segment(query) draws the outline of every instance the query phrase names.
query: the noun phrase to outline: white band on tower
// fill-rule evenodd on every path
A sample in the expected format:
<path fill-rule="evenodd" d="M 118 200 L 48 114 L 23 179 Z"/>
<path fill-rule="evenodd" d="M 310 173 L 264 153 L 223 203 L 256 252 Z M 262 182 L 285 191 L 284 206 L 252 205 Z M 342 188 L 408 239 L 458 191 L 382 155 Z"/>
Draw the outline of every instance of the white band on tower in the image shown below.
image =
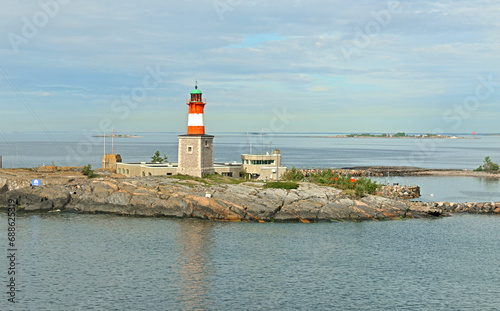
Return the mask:
<path fill-rule="evenodd" d="M 203 118 L 203 114 L 190 114 L 192 113 L 188 114 L 188 126 L 204 126 Z"/>

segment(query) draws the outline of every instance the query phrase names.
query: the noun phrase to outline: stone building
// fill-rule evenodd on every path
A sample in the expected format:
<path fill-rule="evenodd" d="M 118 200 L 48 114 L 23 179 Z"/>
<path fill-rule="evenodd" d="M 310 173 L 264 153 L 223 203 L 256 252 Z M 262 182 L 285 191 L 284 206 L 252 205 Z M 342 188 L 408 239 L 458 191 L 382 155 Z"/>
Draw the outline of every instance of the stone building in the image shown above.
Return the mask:
<path fill-rule="evenodd" d="M 120 155 L 118 154 L 104 154 L 102 161 L 102 167 L 103 169 L 107 169 L 116 170 L 117 166 L 117 163 L 121 163 L 122 161 L 122 159 Z"/>
<path fill-rule="evenodd" d="M 267 153 L 265 154 L 241 154 L 242 164 L 242 169 L 251 179 L 268 180 L 275 180 L 280 178 L 287 170 L 287 168 L 281 166 L 281 155 L 279 150 L 274 150 L 272 154 Z"/>

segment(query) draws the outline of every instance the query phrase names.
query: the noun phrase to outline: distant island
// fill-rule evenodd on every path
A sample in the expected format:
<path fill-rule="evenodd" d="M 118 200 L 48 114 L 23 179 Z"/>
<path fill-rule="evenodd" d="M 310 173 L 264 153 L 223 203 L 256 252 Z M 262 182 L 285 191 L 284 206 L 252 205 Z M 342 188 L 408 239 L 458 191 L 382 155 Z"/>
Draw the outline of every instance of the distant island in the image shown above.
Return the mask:
<path fill-rule="evenodd" d="M 428 134 L 416 134 L 418 135 L 407 134 L 404 132 L 399 132 L 395 134 L 386 134 L 388 133 L 377 134 L 363 133 L 359 134 L 353 133 L 355 134 L 335 135 L 321 135 L 305 136 L 308 137 L 315 137 L 336 138 L 426 138 L 449 139 L 477 139 L 474 137 L 468 138 L 464 137 L 460 137 L 453 135 L 445 135 L 426 133 Z"/>
<path fill-rule="evenodd" d="M 123 138 L 137 138 L 142 137 L 144 136 L 134 135 L 129 135 L 119 134 L 115 134 L 113 135 L 95 135 L 92 137 L 111 137 L 116 138 L 114 137 Z"/>

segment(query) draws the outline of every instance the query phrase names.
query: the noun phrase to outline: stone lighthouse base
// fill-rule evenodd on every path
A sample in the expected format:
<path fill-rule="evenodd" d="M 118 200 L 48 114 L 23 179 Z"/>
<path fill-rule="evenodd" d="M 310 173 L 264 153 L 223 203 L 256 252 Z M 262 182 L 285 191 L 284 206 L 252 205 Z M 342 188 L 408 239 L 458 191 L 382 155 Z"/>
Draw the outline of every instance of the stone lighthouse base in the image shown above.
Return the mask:
<path fill-rule="evenodd" d="M 198 177 L 202 177 L 207 174 L 214 173 L 213 154 L 213 140 L 214 136 L 210 135 L 178 135 L 179 142 L 178 153 L 178 168 L 177 173 L 180 174 Z"/>

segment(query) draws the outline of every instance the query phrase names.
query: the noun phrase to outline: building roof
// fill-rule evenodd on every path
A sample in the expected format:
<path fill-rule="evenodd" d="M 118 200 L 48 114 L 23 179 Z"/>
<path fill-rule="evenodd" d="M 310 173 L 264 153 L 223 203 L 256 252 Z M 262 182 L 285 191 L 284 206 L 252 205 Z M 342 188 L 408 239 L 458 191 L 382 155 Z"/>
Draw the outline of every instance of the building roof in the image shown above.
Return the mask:
<path fill-rule="evenodd" d="M 202 94 L 202 92 L 201 91 L 197 89 L 197 85 L 194 90 L 192 90 L 190 94 Z"/>

